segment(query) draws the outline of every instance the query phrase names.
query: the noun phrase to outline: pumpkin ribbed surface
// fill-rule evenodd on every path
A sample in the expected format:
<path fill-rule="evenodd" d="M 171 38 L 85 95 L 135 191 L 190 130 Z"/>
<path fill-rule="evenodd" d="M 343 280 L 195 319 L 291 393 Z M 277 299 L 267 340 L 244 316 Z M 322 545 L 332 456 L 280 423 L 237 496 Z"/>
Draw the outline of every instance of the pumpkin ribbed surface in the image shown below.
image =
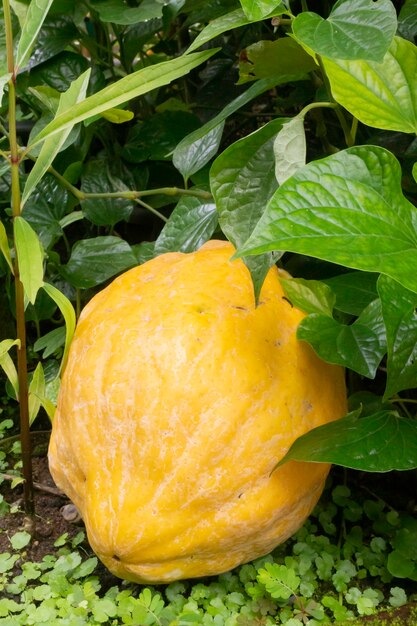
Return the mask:
<path fill-rule="evenodd" d="M 346 411 L 343 369 L 323 363 L 306 343 L 296 340 L 296 327 L 305 315 L 284 299 L 277 268 L 270 269 L 255 309 L 250 274 L 241 260 L 230 262 L 234 249 L 229 243 L 212 241 L 193 254 L 171 253 L 162 255 L 121 275 L 90 301 L 80 316 L 62 382 L 49 450 L 50 470 L 58 486 L 71 498 L 83 517 L 91 546 L 102 561 L 115 575 L 140 582 L 161 582 L 220 573 L 268 552 L 298 529 L 319 499 L 329 465 L 290 462 L 271 472 L 296 438 L 316 426 L 341 417 Z"/>

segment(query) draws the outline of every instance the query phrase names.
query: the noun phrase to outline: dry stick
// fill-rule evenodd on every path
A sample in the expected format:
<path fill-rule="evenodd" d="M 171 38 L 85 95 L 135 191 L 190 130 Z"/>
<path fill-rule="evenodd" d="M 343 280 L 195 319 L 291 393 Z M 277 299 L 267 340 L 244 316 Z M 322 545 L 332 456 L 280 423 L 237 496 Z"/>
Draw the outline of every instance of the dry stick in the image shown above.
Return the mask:
<path fill-rule="evenodd" d="M 34 481 L 33 486 L 36 490 L 40 491 L 56 496 L 66 498 L 68 497 L 60 490 Z M 20 477 L 5 473 L 1 473 L 0 476 L 1 479 L 12 481 Z"/>

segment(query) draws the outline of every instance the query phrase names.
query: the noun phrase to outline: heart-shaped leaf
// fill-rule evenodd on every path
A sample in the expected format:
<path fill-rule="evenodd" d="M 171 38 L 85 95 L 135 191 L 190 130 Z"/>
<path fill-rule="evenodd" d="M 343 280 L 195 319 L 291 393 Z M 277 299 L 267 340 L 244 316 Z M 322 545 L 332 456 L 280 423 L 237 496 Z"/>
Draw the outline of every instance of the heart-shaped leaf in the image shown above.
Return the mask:
<path fill-rule="evenodd" d="M 334 59 L 367 60 L 381 62 L 391 43 L 396 31 L 397 21 L 396 12 L 391 0 L 339 0 L 334 6 L 327 20 L 312 12 L 299 13 L 293 22 L 293 33 L 300 42 L 318 54 Z"/>
<path fill-rule="evenodd" d="M 414 207 L 404 196 L 401 189 L 401 169 L 399 163 L 389 151 L 375 146 L 360 146 L 346 150 L 309 164 L 299 170 L 276 191 L 252 235 L 236 256 L 262 253 L 273 250 L 285 250 L 308 255 L 352 268 L 387 274 L 408 288 L 417 292 L 417 214 Z"/>
<path fill-rule="evenodd" d="M 331 463 L 358 470 L 377 472 L 386 472 L 394 470 L 409 470 L 417 467 L 417 420 L 402 418 L 392 411 L 383 411 L 358 419 L 358 411 L 343 418 L 322 426 L 315 428 L 296 440 L 283 459 L 279 462 L 278 466 L 290 460 Z"/>
<path fill-rule="evenodd" d="M 366 308 L 358 319 L 351 325 L 342 324 L 327 315 L 312 314 L 307 317 L 300 323 L 297 333 L 297 337 L 310 343 L 319 356 L 328 362 L 346 367 L 366 377 L 374 378 L 378 366 L 386 351 L 386 344 L 385 329 L 382 317 L 380 301 L 377 299 Z"/>
<path fill-rule="evenodd" d="M 352 61 L 332 60 L 323 58 L 323 63 L 330 82 L 332 93 L 335 99 L 339 103 L 363 123 L 376 128 L 411 133 L 417 133 L 417 47 L 412 43 L 396 36 L 382 63 L 370 61 Z"/>

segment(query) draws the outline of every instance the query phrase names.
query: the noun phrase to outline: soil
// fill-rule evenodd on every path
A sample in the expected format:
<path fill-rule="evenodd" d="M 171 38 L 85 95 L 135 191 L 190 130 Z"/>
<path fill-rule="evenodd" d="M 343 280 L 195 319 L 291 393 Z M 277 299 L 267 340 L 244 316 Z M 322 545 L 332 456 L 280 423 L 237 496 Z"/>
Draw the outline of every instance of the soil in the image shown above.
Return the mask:
<path fill-rule="evenodd" d="M 56 551 L 54 543 L 62 534 L 67 533 L 71 537 L 79 532 L 80 526 L 65 520 L 62 514 L 62 508 L 70 502 L 65 495 L 60 495 L 46 491 L 49 489 L 58 491 L 49 472 L 46 456 L 33 457 L 33 473 L 36 486 L 35 493 L 35 530 L 34 539 L 25 550 L 27 560 L 36 561 L 41 561 L 43 557 Z M 0 516 L 0 554 L 11 550 L 9 538 L 19 531 L 25 530 L 27 523 L 25 514 L 20 512 L 22 503 L 22 489 L 19 485 L 12 490 L 9 482 L 3 482 L 1 486 L 5 500 L 11 504 L 19 506 L 19 512 Z"/>

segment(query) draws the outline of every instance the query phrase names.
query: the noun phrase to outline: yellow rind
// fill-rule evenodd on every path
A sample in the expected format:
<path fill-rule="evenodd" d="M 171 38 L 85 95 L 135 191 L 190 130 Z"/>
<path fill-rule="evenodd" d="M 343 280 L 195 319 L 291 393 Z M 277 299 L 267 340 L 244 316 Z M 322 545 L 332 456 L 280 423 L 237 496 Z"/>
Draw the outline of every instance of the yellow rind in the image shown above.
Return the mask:
<path fill-rule="evenodd" d="M 346 396 L 343 369 L 322 362 L 307 344 L 296 339 L 296 328 L 305 315 L 285 300 L 276 267 L 270 270 L 261 293 L 259 307 L 255 307 L 249 272 L 241 260 L 230 262 L 234 249 L 227 242 L 210 242 L 192 254 L 165 254 L 123 274 L 90 301 L 80 316 L 61 387 L 49 451 L 50 469 L 56 483 L 73 501 L 84 519 L 90 544 L 104 564 L 117 576 L 140 582 L 165 583 L 179 579 L 217 574 L 265 554 L 294 533 L 302 524 L 318 500 L 330 466 L 291 462 L 271 471 L 297 437 L 315 427 L 346 414 Z"/>

